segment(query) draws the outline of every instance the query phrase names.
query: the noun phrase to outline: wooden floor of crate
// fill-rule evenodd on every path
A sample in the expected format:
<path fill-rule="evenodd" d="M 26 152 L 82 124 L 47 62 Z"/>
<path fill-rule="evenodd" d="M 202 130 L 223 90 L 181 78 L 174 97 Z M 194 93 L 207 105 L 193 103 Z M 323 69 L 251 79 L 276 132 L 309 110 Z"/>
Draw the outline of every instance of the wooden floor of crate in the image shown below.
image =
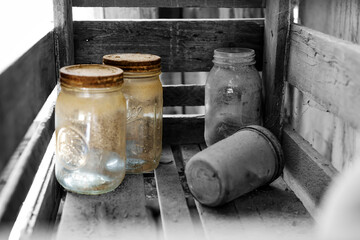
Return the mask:
<path fill-rule="evenodd" d="M 57 239 L 109 239 L 123 237 L 158 239 L 237 239 L 244 237 L 259 236 L 263 234 L 267 237 L 271 236 L 279 238 L 302 236 L 307 235 L 313 224 L 313 220 L 300 201 L 280 178 L 269 186 L 263 187 L 245 195 L 221 207 L 213 208 L 202 206 L 190 194 L 184 174 L 184 168 L 189 159 L 206 145 L 200 144 L 188 145 L 164 146 L 160 166 L 152 173 L 133 175 L 127 175 L 121 185 L 113 192 L 97 196 L 90 196 L 67 193 L 59 225 L 56 233 Z"/>

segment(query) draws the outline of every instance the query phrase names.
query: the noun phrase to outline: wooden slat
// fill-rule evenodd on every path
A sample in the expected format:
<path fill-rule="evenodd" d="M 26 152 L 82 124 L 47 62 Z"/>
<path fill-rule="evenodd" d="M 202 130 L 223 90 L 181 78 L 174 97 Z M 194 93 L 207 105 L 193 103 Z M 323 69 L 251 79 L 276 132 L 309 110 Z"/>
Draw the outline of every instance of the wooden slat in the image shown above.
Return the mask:
<path fill-rule="evenodd" d="M 51 232 L 56 216 L 61 197 L 61 189 L 55 178 L 54 172 L 55 158 L 54 154 L 55 150 L 55 134 L 54 134 L 45 153 L 28 194 L 22 206 L 10 235 L 10 239 L 30 239 L 28 238 L 36 239 L 35 235 L 44 236 L 45 232 L 51 234 Z"/>
<path fill-rule="evenodd" d="M 68 192 L 66 197 L 61 220 L 57 234 L 57 239 L 108 239 L 127 238 L 133 238 L 138 239 L 145 236 L 149 239 L 155 239 L 154 227 L 146 211 L 145 204 L 144 182 L 143 175 L 131 175 L 126 175 L 124 180 L 118 188 L 112 192 L 100 195 L 93 196 L 76 194 Z"/>
<path fill-rule="evenodd" d="M 54 24 L 55 40 L 57 56 L 57 71 L 61 67 L 68 65 L 74 64 L 74 52 L 73 31 L 72 8 L 72 0 L 53 0 L 54 16 Z"/>
<path fill-rule="evenodd" d="M 54 107 L 57 95 L 57 88 L 55 88 L 28 131 L 19 147 L 1 174 L 0 183 L 0 218 L 2 222 L 13 222 L 16 218 L 17 214 L 26 195 L 30 187 L 39 165 L 43 155 L 44 155 L 54 129 Z"/>
<path fill-rule="evenodd" d="M 199 202 L 195 200 L 196 206 L 198 210 L 205 235 L 206 239 L 238 239 L 235 233 L 242 230 L 242 225 L 235 206 L 234 202 L 231 202 L 223 206 L 214 208 L 203 206 Z M 199 152 L 199 147 L 195 145 L 191 145 L 186 147 L 186 151 L 182 152 L 184 163 L 187 163 L 192 156 Z"/>
<path fill-rule="evenodd" d="M 360 89 L 360 83 L 359 79 L 360 71 L 360 46 L 310 29 L 305 27 L 293 24 L 291 31 L 291 42 L 289 63 L 288 78 L 289 83 L 310 96 L 327 110 L 343 119 L 357 129 L 360 125 L 360 97 L 359 93 Z"/>
<path fill-rule="evenodd" d="M 212 62 L 214 49 L 222 47 L 246 47 L 255 49 L 256 53 L 257 67 L 261 71 L 262 59 L 263 37 L 263 25 L 264 21 L 261 19 L 235 19 L 223 20 L 216 19 L 212 20 L 130 20 L 108 21 L 74 21 L 75 63 L 101 63 L 103 55 L 112 53 L 133 52 L 139 52 L 156 54 L 162 57 L 162 72 L 180 72 L 209 71 L 213 64 Z"/>
<path fill-rule="evenodd" d="M 163 115 L 163 143 L 170 144 L 188 144 L 204 142 L 204 115 L 198 115 L 190 114 L 186 115 L 180 114 L 175 115 Z"/>
<path fill-rule="evenodd" d="M 238 236 L 251 239 L 262 239 L 266 236 L 270 239 L 311 239 L 311 230 L 314 223 L 312 218 L 305 208 L 302 203 L 288 187 L 282 179 L 280 177 L 268 186 L 259 188 L 235 200 L 236 208 L 243 226 L 243 231 L 238 232 Z"/>
<path fill-rule="evenodd" d="M 0 148 L 0 172 L 1 172 L 18 145 L 24 137 L 26 132 L 49 95 L 56 84 L 55 73 L 54 43 L 53 32 L 49 32 L 22 56 L 14 63 L 0 74 L 0 137 L 1 141 Z"/>
<path fill-rule="evenodd" d="M 190 214 L 175 164 L 173 154 L 169 146 L 165 146 L 162 151 L 161 162 L 169 162 L 167 163 L 161 163 L 155 171 L 155 175 L 159 200 L 161 214 L 161 218 L 165 239 L 195 239 L 195 235 Z"/>
<path fill-rule="evenodd" d="M 203 106 L 204 104 L 205 92 L 205 86 L 203 85 L 192 84 L 188 84 L 186 85 L 167 85 L 163 86 L 163 96 L 164 106 Z"/>
<path fill-rule="evenodd" d="M 263 8 L 263 0 L 201 0 L 144 0 L 133 0 L 135 1 L 122 0 L 73 0 L 73 6 L 78 7 L 167 7 L 171 8 L 184 7 L 207 7 L 240 8 Z"/>
<path fill-rule="evenodd" d="M 284 81 L 286 66 L 286 57 L 288 46 L 288 42 L 287 40 L 290 28 L 291 18 L 290 20 L 291 13 L 290 0 L 272 0 L 270 1 L 266 1 L 265 20 L 264 65 L 263 75 L 265 90 L 265 114 L 264 118 L 265 120 L 264 125 L 274 133 L 278 138 L 281 134 L 282 122 L 283 92 L 284 94 Z"/>
<path fill-rule="evenodd" d="M 333 177 L 337 172 L 328 161 L 323 158 L 317 151 L 312 148 L 310 144 L 294 131 L 288 125 L 284 127 L 282 142 L 282 148 L 284 153 L 285 159 L 284 179 L 302 202 L 306 208 L 313 217 L 316 217 L 316 211 L 322 197 Z"/>

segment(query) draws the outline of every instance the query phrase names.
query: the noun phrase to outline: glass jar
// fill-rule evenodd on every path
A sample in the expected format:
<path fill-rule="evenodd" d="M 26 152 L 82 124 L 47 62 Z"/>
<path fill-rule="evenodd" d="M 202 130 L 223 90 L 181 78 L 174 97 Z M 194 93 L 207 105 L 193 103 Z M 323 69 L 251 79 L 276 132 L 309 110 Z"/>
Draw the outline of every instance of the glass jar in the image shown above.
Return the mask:
<path fill-rule="evenodd" d="M 214 51 L 214 65 L 208 76 L 205 87 L 205 131 L 204 135 L 206 143 L 209 146 L 231 135 L 243 127 L 249 125 L 262 125 L 261 105 L 262 97 L 261 91 L 262 87 L 260 76 L 254 66 L 255 62 L 255 54 L 254 50 L 245 48 L 221 48 Z"/>
<path fill-rule="evenodd" d="M 126 125 L 126 102 L 122 92 L 123 78 L 123 71 L 114 67 L 96 64 L 89 64 L 85 65 L 76 65 L 60 68 L 60 78 L 61 90 L 57 100 L 55 114 L 56 142 L 56 157 L 55 174 L 58 181 L 64 188 L 70 191 L 83 194 L 98 194 L 108 192 L 115 189 L 122 181 L 125 175 L 126 153 L 125 137 Z"/>
<path fill-rule="evenodd" d="M 159 78 L 161 72 L 160 68 L 161 60 L 159 56 L 148 54 L 139 54 L 125 53 L 123 54 L 112 54 L 103 56 L 103 63 L 109 65 L 118 67 L 124 70 L 124 81 L 123 92 L 126 99 L 127 109 L 126 151 L 127 158 L 126 169 L 126 173 L 141 173 L 151 171 L 158 166 L 162 149 L 162 119 L 163 97 L 162 85 Z"/>

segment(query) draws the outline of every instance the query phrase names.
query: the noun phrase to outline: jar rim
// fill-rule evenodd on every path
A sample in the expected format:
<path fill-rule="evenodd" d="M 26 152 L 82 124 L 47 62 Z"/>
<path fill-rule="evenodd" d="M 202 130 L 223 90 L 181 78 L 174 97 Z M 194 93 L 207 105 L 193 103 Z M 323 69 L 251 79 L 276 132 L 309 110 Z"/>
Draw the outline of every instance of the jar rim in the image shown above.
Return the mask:
<path fill-rule="evenodd" d="M 88 88 L 104 88 L 121 85 L 123 82 L 123 70 L 115 67 L 98 64 L 80 64 L 76 65 L 71 65 L 60 68 L 60 83 L 71 87 Z"/>
<path fill-rule="evenodd" d="M 224 64 L 237 64 L 248 65 L 252 65 L 256 63 L 255 58 L 255 52 L 253 49 L 247 48 L 239 48 L 233 47 L 231 48 L 223 48 L 215 49 L 214 52 L 214 58 L 213 62 L 215 63 Z"/>

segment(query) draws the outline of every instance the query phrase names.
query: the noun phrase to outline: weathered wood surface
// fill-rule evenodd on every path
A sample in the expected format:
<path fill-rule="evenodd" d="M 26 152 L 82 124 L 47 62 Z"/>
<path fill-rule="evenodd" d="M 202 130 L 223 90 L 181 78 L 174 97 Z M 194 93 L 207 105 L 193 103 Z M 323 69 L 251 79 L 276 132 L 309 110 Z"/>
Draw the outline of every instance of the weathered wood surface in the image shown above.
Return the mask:
<path fill-rule="evenodd" d="M 168 162 L 166 163 L 161 163 L 155 171 L 155 175 L 158 195 L 161 215 L 162 228 L 164 233 L 165 239 L 195 239 L 195 234 L 189 210 L 181 184 L 175 163 L 173 153 L 168 145 L 163 148 L 161 159 L 161 162 Z"/>
<path fill-rule="evenodd" d="M 39 111 L 54 87 L 56 83 L 55 74 L 55 64 L 53 36 L 53 32 L 49 32 L 13 64 L 0 74 L 0 137 L 1 141 L 0 148 L 0 172 L 1 172 L 27 131 Z"/>
<path fill-rule="evenodd" d="M 272 0 L 266 2 L 265 18 L 264 63 L 263 75 L 265 91 L 265 107 L 264 126 L 271 130 L 278 137 L 281 135 L 283 108 L 284 83 L 286 75 L 286 64 L 287 60 L 286 58 L 288 50 L 288 37 L 290 29 L 291 13 L 290 0 Z"/>
<path fill-rule="evenodd" d="M 289 83 L 310 96 L 317 102 L 330 112 L 345 120 L 355 127 L 359 128 L 360 110 L 360 96 L 358 93 L 360 89 L 360 83 L 359 79 L 360 71 L 360 46 L 336 38 L 305 27 L 293 24 L 291 32 L 291 42 L 288 73 L 288 79 Z"/>
<path fill-rule="evenodd" d="M 204 142 L 204 115 L 190 114 L 178 114 L 174 115 L 163 115 L 163 143 L 168 144 L 190 144 L 195 143 Z"/>
<path fill-rule="evenodd" d="M 319 0 L 315 1 L 311 0 L 300 0 L 299 17 L 302 25 L 315 30 L 346 40 L 359 44 L 360 42 L 360 33 L 359 28 L 360 20 L 359 16 L 360 6 L 360 2 L 357 0 L 340 1 L 336 0 Z"/>
<path fill-rule="evenodd" d="M 285 157 L 284 180 L 291 188 L 302 202 L 310 214 L 314 217 L 316 217 L 318 205 L 333 177 L 337 172 L 331 165 L 331 163 L 325 159 L 307 142 L 287 125 L 284 128 L 282 140 L 282 147 Z"/>
<path fill-rule="evenodd" d="M 202 106 L 204 105 L 205 93 L 205 86 L 203 85 L 191 84 L 187 84 L 185 85 L 164 85 L 163 88 L 163 96 L 164 106 Z"/>
<path fill-rule="evenodd" d="M 57 57 L 57 69 L 64 66 L 74 64 L 74 51 L 73 30 L 72 7 L 72 0 L 53 0 L 54 18 L 55 45 L 56 49 Z"/>
<path fill-rule="evenodd" d="M 73 6 L 78 7 L 167 7 L 171 8 L 186 7 L 204 7 L 243 8 L 263 8 L 263 0 L 201 0 L 145 0 L 147 1 L 141 0 L 128 1 L 126 0 L 73 0 Z"/>
<path fill-rule="evenodd" d="M 16 150 L 6 167 L 1 174 L 0 179 L 0 216 L 1 222 L 7 222 L 9 223 L 14 221 L 31 185 L 41 160 L 45 152 L 54 130 L 54 107 L 57 95 L 57 88 L 54 89 L 39 114 L 30 127 L 18 149 Z"/>
<path fill-rule="evenodd" d="M 266 236 L 271 239 L 307 239 L 307 234 L 311 234 L 311 228 L 313 224 L 312 218 L 306 210 L 301 202 L 287 186 L 283 180 L 279 178 L 268 186 L 262 187 L 238 198 L 230 202 L 219 208 L 210 208 L 202 205 L 196 201 L 196 202 L 207 239 L 238 239 L 242 237 L 250 239 L 261 239 Z M 187 163 L 190 158 L 199 151 L 197 146 L 188 146 L 186 151 L 183 151 L 184 162 Z M 205 144 L 201 144 L 201 149 L 207 148 Z"/>
<path fill-rule="evenodd" d="M 209 71 L 212 66 L 213 52 L 216 49 L 222 47 L 248 47 L 256 50 L 257 69 L 261 70 L 262 60 L 263 39 L 264 23 L 263 19 L 238 19 L 218 20 L 135 20 L 105 21 L 74 21 L 75 63 L 101 63 L 103 55 L 112 53 L 135 52 L 151 53 L 161 56 L 162 60 L 162 72 L 180 72 Z"/>
<path fill-rule="evenodd" d="M 111 192 L 105 194 L 92 196 L 67 193 L 64 206 L 61 220 L 57 234 L 57 239 L 118 239 L 119 237 L 133 239 L 139 239 L 145 236 L 149 239 L 155 239 L 156 230 L 154 225 L 146 210 L 145 203 L 144 182 L 143 175 L 134 175 L 128 174 L 117 189 Z"/>
<path fill-rule="evenodd" d="M 55 135 L 53 135 L 36 174 L 28 194 L 21 208 L 11 232 L 10 239 L 27 239 L 31 237 L 35 240 L 36 236 L 44 236 L 48 233 L 51 237 L 52 227 L 54 224 L 60 201 L 62 192 L 55 178 L 54 172 L 55 158 L 54 154 L 55 150 Z"/>

